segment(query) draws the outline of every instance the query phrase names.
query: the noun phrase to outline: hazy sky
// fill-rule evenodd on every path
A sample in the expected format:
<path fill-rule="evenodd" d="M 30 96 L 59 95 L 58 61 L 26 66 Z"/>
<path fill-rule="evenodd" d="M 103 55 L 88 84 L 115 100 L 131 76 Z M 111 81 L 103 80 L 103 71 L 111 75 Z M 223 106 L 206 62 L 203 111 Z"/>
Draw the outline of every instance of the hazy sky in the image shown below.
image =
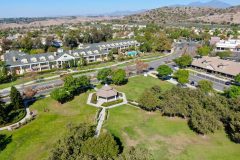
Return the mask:
<path fill-rule="evenodd" d="M 131 10 L 131 11 L 144 9 L 157 8 L 163 6 L 177 4 L 187 4 L 196 0 L 138 0 L 0 0 L 0 17 L 21 17 L 56 16 L 75 15 L 94 14 L 107 13 L 116 11 L 120 11 Z M 239 0 L 221 0 L 230 4 L 235 5 L 240 4 Z M 204 2 L 209 0 L 198 0 Z"/>

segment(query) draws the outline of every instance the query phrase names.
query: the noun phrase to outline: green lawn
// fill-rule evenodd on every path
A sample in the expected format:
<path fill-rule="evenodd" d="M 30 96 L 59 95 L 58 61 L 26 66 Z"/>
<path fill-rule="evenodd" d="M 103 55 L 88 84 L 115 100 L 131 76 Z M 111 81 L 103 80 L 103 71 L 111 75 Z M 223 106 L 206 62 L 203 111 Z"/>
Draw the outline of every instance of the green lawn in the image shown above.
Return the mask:
<path fill-rule="evenodd" d="M 95 117 L 97 109 L 86 105 L 86 100 L 88 95 L 87 93 L 81 95 L 77 97 L 72 101 L 63 105 L 59 104 L 50 98 L 44 99 L 37 102 L 31 106 L 31 110 L 38 110 L 38 115 L 36 119 L 25 126 L 13 132 L 5 131 L 0 133 L 5 133 L 8 135 L 12 135 L 12 142 L 6 146 L 8 147 L 0 153 L 0 159 L 5 160 L 10 160 L 14 159 L 19 160 L 45 159 L 58 139 L 59 139 L 65 134 L 67 129 L 67 125 L 71 123 L 76 124 L 87 122 L 95 125 Z M 49 112 L 44 112 L 44 109 L 49 109 Z"/>
<path fill-rule="evenodd" d="M 230 160 L 240 159 L 240 145 L 231 142 L 227 137 L 224 131 L 220 131 L 217 133 L 203 137 L 196 134 L 190 130 L 187 124 L 187 121 L 182 119 L 163 117 L 160 112 L 150 113 L 129 105 L 125 105 L 109 110 L 109 118 L 104 124 L 104 129 L 108 130 L 116 136 L 119 137 L 125 146 L 137 146 L 144 147 L 150 150 L 156 160 L 162 159 L 201 160 L 205 159 Z M 38 110 L 38 115 L 36 119 L 27 125 L 13 132 L 5 131 L 0 133 L 4 133 L 8 135 L 12 135 L 12 142 L 8 144 L 6 149 L 0 152 L 0 159 L 7 160 L 19 160 L 46 159 L 57 140 L 61 138 L 67 132 L 67 125 L 71 123 L 76 124 L 86 122 L 93 124 L 95 124 L 95 117 L 98 110 L 93 107 L 86 105 L 87 97 L 89 93 L 85 93 L 77 97 L 72 101 L 63 105 L 58 104 L 58 103 L 50 98 L 48 98 L 38 101 L 31 106 L 31 110 Z M 163 90 L 169 89 L 174 85 L 151 77 L 136 76 L 138 77 L 130 78 L 128 84 L 121 86 L 113 86 L 118 90 L 126 93 L 128 99 L 138 100 L 138 97 L 143 93 L 145 89 L 149 88 L 155 85 L 161 86 Z M 47 108 L 49 112 L 44 112 Z"/>
<path fill-rule="evenodd" d="M 158 79 L 154 78 L 147 76 L 149 77 L 139 76 L 135 76 L 137 77 L 130 78 L 128 83 L 126 85 L 120 86 L 114 86 L 117 90 L 125 93 L 127 97 L 127 99 L 135 100 L 137 101 L 139 96 L 147 89 L 153 87 L 151 86 L 157 85 L 161 87 L 163 91 L 167 89 L 170 89 L 173 85 L 167 82 L 162 81 Z"/>
<path fill-rule="evenodd" d="M 134 107 L 126 105 L 121 107 L 109 110 L 109 119 L 104 123 L 104 128 L 108 130 L 116 136 L 119 137 L 125 146 L 137 146 L 144 147 L 150 150 L 156 160 L 162 159 L 195 160 L 211 160 L 215 159 L 220 160 L 234 160 L 239 159 L 240 155 L 240 144 L 235 144 L 228 139 L 224 131 L 220 131 L 213 135 L 209 135 L 204 137 L 197 135 L 192 131 L 189 128 L 186 120 L 181 119 L 177 118 L 172 118 L 164 117 L 158 112 L 150 113 Z"/>

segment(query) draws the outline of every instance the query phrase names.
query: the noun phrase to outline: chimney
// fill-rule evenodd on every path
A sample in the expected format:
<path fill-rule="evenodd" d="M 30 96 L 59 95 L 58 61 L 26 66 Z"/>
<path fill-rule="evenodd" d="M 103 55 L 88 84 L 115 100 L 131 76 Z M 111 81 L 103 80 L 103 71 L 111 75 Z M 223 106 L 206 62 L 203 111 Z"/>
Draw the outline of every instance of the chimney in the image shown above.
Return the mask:
<path fill-rule="evenodd" d="M 13 56 L 13 62 L 16 62 L 16 58 L 17 57 Z"/>
<path fill-rule="evenodd" d="M 69 50 L 69 54 L 73 53 L 72 52 L 72 50 Z"/>
<path fill-rule="evenodd" d="M 54 52 L 54 56 L 57 56 L 57 52 Z"/>

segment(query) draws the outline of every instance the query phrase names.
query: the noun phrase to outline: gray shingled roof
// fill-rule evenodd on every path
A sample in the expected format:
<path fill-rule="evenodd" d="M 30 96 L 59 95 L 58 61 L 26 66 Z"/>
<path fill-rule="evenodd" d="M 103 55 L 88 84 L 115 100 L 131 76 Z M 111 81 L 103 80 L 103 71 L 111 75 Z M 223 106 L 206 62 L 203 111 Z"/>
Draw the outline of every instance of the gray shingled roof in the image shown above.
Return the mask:
<path fill-rule="evenodd" d="M 54 53 L 48 53 L 36 54 L 32 55 L 25 53 L 17 51 L 11 51 L 7 53 L 4 54 L 4 58 L 7 65 L 10 66 L 16 66 L 25 64 L 25 65 L 37 63 L 43 63 L 55 61 L 63 55 L 66 54 L 70 55 L 76 58 L 80 57 L 81 52 L 85 52 L 86 53 L 82 56 L 87 57 L 93 55 L 103 55 L 108 54 L 108 51 L 104 50 L 104 48 L 101 50 L 100 51 L 101 46 L 106 45 L 104 46 L 110 45 L 109 49 L 110 48 L 115 48 L 120 46 L 120 44 L 119 43 L 135 42 L 131 44 L 133 44 L 137 41 L 133 40 L 120 40 L 118 41 L 106 42 L 90 44 L 85 46 L 85 49 L 80 49 L 71 51 L 71 54 L 69 51 Z M 45 61 L 41 61 L 40 59 L 41 57 L 45 57 L 46 60 Z M 30 60 L 34 58 L 36 58 L 36 62 L 32 62 L 34 61 Z M 28 60 L 24 63 L 21 61 L 24 59 Z M 91 53 L 93 54 L 88 54 L 89 51 L 93 52 Z M 79 55 L 78 57 L 76 54 L 73 53 L 78 53 Z M 97 49 L 98 53 L 94 53 Z M 116 44 L 113 46 L 111 46 L 111 44 Z M 16 60 L 15 62 L 13 59 L 14 57 Z M 49 58 L 51 55 L 52 59 Z M 119 45 L 115 45 L 118 44 L 119 44 Z"/>

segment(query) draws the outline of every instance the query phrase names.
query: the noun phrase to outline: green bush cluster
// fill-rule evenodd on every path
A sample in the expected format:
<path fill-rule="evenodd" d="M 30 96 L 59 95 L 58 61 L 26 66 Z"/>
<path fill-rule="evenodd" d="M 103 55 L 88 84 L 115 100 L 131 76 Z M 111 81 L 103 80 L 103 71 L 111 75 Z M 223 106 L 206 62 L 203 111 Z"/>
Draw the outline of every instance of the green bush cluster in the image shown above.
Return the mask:
<path fill-rule="evenodd" d="M 72 75 L 66 75 L 68 76 L 64 77 L 64 86 L 61 88 L 56 89 L 51 92 L 51 97 L 56 100 L 61 104 L 69 101 L 73 99 L 74 97 L 74 96 L 87 91 L 90 87 L 90 79 L 86 76 L 82 76 L 77 78 L 73 78 Z"/>
<path fill-rule="evenodd" d="M 11 103 L 10 104 L 6 104 L 2 102 L 0 102 L 0 126 L 3 125 L 5 125 L 15 123 L 21 120 L 26 115 L 26 111 L 24 107 L 23 100 L 23 99 L 19 91 L 14 87 L 12 87 L 10 93 L 10 99 Z"/>
<path fill-rule="evenodd" d="M 234 98 L 229 99 L 223 96 L 213 92 L 209 95 L 210 88 L 208 84 L 208 88 L 204 87 L 197 89 L 193 90 L 188 88 L 175 87 L 165 92 L 161 92 L 160 90 L 152 89 L 147 91 L 143 93 L 139 100 L 139 107 L 143 108 L 144 110 L 151 111 L 158 109 L 166 116 L 173 117 L 177 116 L 188 120 L 189 127 L 196 132 L 200 134 L 206 134 L 213 133 L 218 130 L 224 127 L 231 140 L 235 142 L 240 143 L 240 117 L 240 97 Z M 202 86 L 206 84 L 202 84 Z"/>
<path fill-rule="evenodd" d="M 132 147 L 130 148 L 123 148 L 121 141 L 116 137 L 107 132 L 103 133 L 98 137 L 95 137 L 95 126 L 91 126 L 86 124 L 81 124 L 77 126 L 71 126 L 70 124 L 69 130 L 66 135 L 66 136 L 57 142 L 54 148 L 50 153 L 49 160 L 57 160 L 55 159 L 67 160 L 72 159 L 95 160 L 99 159 L 104 160 L 108 160 L 112 159 L 119 160 L 128 160 L 132 159 L 141 160 L 146 160 L 151 159 L 151 154 L 146 150 L 141 149 Z"/>
<path fill-rule="evenodd" d="M 97 97 L 96 93 L 94 93 L 92 94 L 91 103 L 96 104 L 97 104 Z"/>
<path fill-rule="evenodd" d="M 102 106 L 107 107 L 115 105 L 123 102 L 123 99 L 119 99 L 114 101 L 108 102 L 106 102 L 102 104 Z"/>

